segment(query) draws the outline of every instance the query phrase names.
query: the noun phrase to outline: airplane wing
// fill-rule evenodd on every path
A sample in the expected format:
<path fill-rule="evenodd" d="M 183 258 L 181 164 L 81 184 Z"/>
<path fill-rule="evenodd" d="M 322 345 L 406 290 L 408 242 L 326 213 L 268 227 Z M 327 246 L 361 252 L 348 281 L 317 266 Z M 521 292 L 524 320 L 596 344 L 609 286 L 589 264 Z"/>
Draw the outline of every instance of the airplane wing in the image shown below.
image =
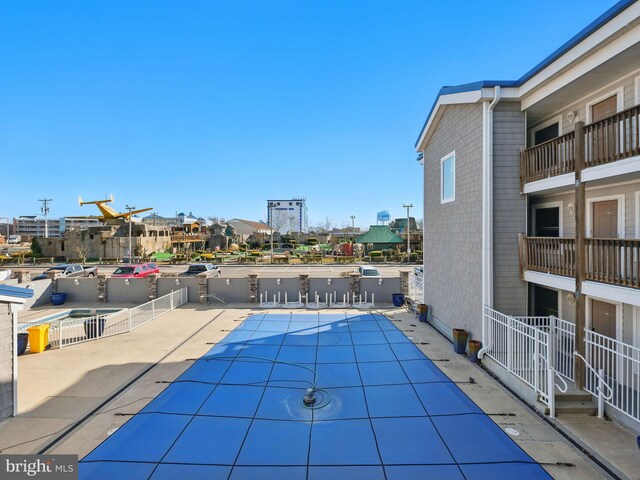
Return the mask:
<path fill-rule="evenodd" d="M 146 208 L 137 210 L 133 210 L 131 211 L 131 215 L 148 211 L 153 210 L 152 206 L 151 208 Z M 130 212 L 124 212 L 113 216 L 113 218 L 128 218 L 130 214 L 128 213 Z"/>

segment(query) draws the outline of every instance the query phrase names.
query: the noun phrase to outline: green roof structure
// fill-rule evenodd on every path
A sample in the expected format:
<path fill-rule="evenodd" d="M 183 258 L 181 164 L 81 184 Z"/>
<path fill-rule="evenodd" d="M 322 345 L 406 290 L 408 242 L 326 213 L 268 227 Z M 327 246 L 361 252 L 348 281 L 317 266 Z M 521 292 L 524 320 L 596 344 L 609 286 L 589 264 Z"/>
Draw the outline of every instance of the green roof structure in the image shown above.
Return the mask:
<path fill-rule="evenodd" d="M 393 233 L 387 225 L 372 225 L 367 233 L 362 235 L 356 239 L 356 243 L 369 244 L 387 244 L 404 243 L 404 240 L 400 237 Z"/>

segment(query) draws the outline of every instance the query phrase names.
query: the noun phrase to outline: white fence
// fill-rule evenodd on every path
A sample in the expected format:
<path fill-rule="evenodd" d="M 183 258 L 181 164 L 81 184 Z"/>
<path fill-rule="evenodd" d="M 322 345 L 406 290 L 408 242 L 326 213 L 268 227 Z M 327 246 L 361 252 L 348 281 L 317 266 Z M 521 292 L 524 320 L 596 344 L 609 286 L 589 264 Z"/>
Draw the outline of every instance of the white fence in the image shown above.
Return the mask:
<path fill-rule="evenodd" d="M 408 297 L 416 303 L 424 303 L 424 289 L 423 291 L 424 280 L 423 276 L 410 273 L 408 277 L 409 280 L 408 285 Z"/>
<path fill-rule="evenodd" d="M 555 380 L 555 372 L 552 364 L 549 360 L 552 356 L 553 347 L 549 334 L 536 326 L 528 324 L 521 319 L 506 315 L 485 306 L 483 318 L 485 337 L 482 341 L 486 347 L 485 354 L 525 383 L 534 389 L 540 400 L 549 407 L 551 417 L 555 417 L 555 400 L 554 396 Z"/>
<path fill-rule="evenodd" d="M 483 318 L 486 338 L 483 343 L 488 346 L 487 355 L 536 390 L 552 412 L 555 405 L 553 398 L 555 388 L 549 380 L 556 373 L 570 381 L 574 381 L 576 349 L 575 336 L 575 324 L 555 317 L 510 317 L 485 306 Z M 592 331 L 585 329 L 585 346 L 586 380 L 585 390 L 597 398 L 599 417 L 603 416 L 605 404 L 640 423 L 640 349 Z M 549 365 L 528 363 L 532 354 Z M 548 371 L 543 373 L 545 365 Z"/>
<path fill-rule="evenodd" d="M 590 393 L 598 398 L 600 415 L 603 403 L 640 422 L 640 349 L 589 330 L 585 330 L 585 355 L 587 362 L 592 368 L 587 368 L 585 389 Z"/>
<path fill-rule="evenodd" d="M 30 327 L 46 323 L 50 325 L 48 335 L 51 348 L 62 348 L 66 346 L 129 332 L 143 325 L 165 313 L 187 303 L 187 288 L 182 288 L 166 295 L 134 308 L 126 309 L 112 313 L 79 318 L 68 318 L 38 321 L 20 324 L 18 328 L 18 333 L 24 333 Z"/>

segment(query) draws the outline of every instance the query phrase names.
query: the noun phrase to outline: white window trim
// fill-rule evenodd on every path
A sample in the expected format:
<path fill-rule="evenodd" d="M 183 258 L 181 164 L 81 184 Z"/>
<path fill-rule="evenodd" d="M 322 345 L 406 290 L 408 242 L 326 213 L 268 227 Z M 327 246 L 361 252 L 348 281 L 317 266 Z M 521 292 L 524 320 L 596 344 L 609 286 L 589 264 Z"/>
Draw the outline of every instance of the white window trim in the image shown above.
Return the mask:
<path fill-rule="evenodd" d="M 618 238 L 623 239 L 625 238 L 625 194 L 618 194 L 616 195 L 612 195 L 597 197 L 592 197 L 587 199 L 586 212 L 585 236 L 590 238 L 593 237 L 592 230 L 593 218 L 592 220 L 593 212 L 593 203 L 601 201 L 614 200 L 618 200 Z"/>
<path fill-rule="evenodd" d="M 635 105 L 639 105 L 640 103 L 640 76 L 636 76 L 634 80 L 635 90 Z"/>
<path fill-rule="evenodd" d="M 604 94 L 586 103 L 586 116 L 585 123 L 588 124 L 592 123 L 591 107 L 596 104 L 612 96 L 616 95 L 617 104 L 616 108 L 616 112 L 624 111 L 624 86 L 621 86 Z"/>
<path fill-rule="evenodd" d="M 636 191 L 635 194 L 635 237 L 636 239 L 640 239 L 640 191 Z"/>
<path fill-rule="evenodd" d="M 616 329 L 615 327 L 616 335 L 615 340 L 622 341 L 623 336 L 622 327 L 622 322 L 623 304 L 619 302 L 614 301 L 598 297 L 590 296 L 586 297 L 585 307 L 586 327 L 588 330 L 592 330 L 592 309 L 591 300 L 595 300 L 615 305 L 616 307 Z"/>
<path fill-rule="evenodd" d="M 456 185 L 456 155 L 455 150 L 441 158 L 440 163 L 440 194 L 441 204 L 449 203 L 455 201 Z M 453 195 L 448 198 L 444 198 L 444 173 L 443 166 L 445 161 L 453 158 Z"/>
<path fill-rule="evenodd" d="M 559 208 L 559 237 L 562 238 L 564 233 L 563 224 L 563 201 L 558 201 L 554 202 L 550 202 L 533 205 L 534 210 L 545 208 Z M 536 232 L 536 216 L 534 213 L 532 220 L 532 228 L 533 232 Z"/>
<path fill-rule="evenodd" d="M 529 141 L 530 147 L 534 147 L 535 137 L 536 132 L 545 128 L 555 123 L 558 123 L 558 136 L 563 136 L 562 121 L 562 114 L 552 118 L 532 128 L 530 134 Z"/>

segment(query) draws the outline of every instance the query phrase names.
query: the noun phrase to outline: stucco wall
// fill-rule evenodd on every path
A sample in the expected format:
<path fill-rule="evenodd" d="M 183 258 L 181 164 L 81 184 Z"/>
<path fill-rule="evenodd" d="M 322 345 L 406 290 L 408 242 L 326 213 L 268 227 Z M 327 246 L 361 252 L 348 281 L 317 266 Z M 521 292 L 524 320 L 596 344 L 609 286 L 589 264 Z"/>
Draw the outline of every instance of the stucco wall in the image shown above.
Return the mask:
<path fill-rule="evenodd" d="M 209 293 L 221 299 L 226 303 L 249 303 L 249 283 L 247 278 L 210 278 L 208 282 Z M 212 303 L 214 303 L 218 300 L 212 297 L 208 300 Z M 229 280 L 229 285 L 225 284 Z"/>
<path fill-rule="evenodd" d="M 448 106 L 435 130 L 424 155 L 424 227 L 425 301 L 430 307 L 430 311 L 436 322 L 440 322 L 444 329 L 464 328 L 475 333 L 480 331 L 481 298 L 482 166 L 482 106 L 478 104 Z M 440 204 L 441 158 L 454 150 L 456 154 L 456 164 L 455 201 L 444 204 Z"/>

